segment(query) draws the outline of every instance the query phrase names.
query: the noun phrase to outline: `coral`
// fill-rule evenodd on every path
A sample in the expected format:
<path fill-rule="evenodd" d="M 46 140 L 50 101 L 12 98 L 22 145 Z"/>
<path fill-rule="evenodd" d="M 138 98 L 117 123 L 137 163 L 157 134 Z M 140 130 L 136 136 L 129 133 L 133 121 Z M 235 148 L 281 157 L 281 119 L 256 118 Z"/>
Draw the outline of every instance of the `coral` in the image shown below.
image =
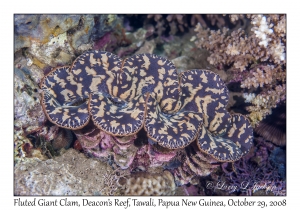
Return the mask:
<path fill-rule="evenodd" d="M 36 40 L 36 41 L 44 44 L 50 41 L 51 37 L 55 37 L 67 31 L 68 29 L 76 27 L 80 19 L 80 15 L 14 15 L 15 35 L 15 40 L 16 44 L 15 47 L 15 51 L 25 47 L 31 47 L 32 41 Z"/>
<path fill-rule="evenodd" d="M 22 161 L 26 157 L 33 156 L 33 157 L 37 156 L 43 159 L 42 154 L 38 151 L 34 149 L 32 144 L 26 136 L 34 132 L 38 131 L 42 129 L 47 119 L 41 107 L 39 99 L 40 95 L 39 92 L 40 90 L 36 82 L 40 80 L 40 75 L 37 69 L 30 67 L 28 68 L 24 62 L 26 62 L 24 58 L 20 58 L 15 61 L 15 65 L 20 68 L 14 68 L 14 151 L 15 163 Z"/>
<path fill-rule="evenodd" d="M 30 63 L 32 63 L 43 69 L 49 66 L 53 67 L 53 66 L 70 64 L 73 59 L 79 54 L 89 49 L 92 49 L 93 42 L 90 40 L 95 40 L 100 38 L 113 29 L 118 21 L 117 15 L 56 15 L 48 14 L 46 15 L 15 15 L 15 52 L 22 50 L 24 51 Z"/>
<path fill-rule="evenodd" d="M 188 26 L 186 22 L 186 21 L 182 20 L 186 17 L 184 15 L 178 14 L 169 14 L 171 15 L 167 15 L 166 20 L 168 21 L 170 28 L 170 34 L 173 35 L 177 33 L 178 29 L 179 29 L 180 32 L 184 32 L 186 30 L 184 29 L 188 27 Z"/>
<path fill-rule="evenodd" d="M 224 188 L 223 190 L 227 192 L 227 195 L 234 193 L 240 195 L 259 195 L 259 193 L 266 195 L 278 195 L 282 196 L 286 195 L 286 183 L 285 179 L 286 165 L 286 156 L 285 152 L 282 148 L 278 147 L 262 138 L 262 137 L 255 138 L 255 145 L 248 154 L 236 162 L 232 166 L 230 170 L 227 163 L 222 163 L 222 169 L 223 173 L 221 176 L 215 177 L 215 181 L 223 182 L 225 186 L 237 186 L 234 188 L 229 189 Z"/>
<path fill-rule="evenodd" d="M 174 195 L 176 188 L 176 187 L 173 176 L 169 171 L 165 171 L 161 174 L 155 174 L 151 173 L 139 172 L 131 174 L 129 178 L 127 178 L 125 183 L 121 185 L 125 187 L 124 194 L 124 195 L 155 196 L 159 196 Z"/>
<path fill-rule="evenodd" d="M 15 114 L 14 149 L 16 174 L 23 176 L 21 181 L 17 175 L 15 185 L 24 195 L 38 194 L 44 190 L 44 195 L 174 195 L 174 191 L 163 186 L 164 181 L 169 186 L 175 184 L 181 195 L 224 195 L 224 191 L 208 191 L 206 181 L 211 179 L 240 186 L 246 178 L 253 187 L 256 181 L 263 190 L 248 189 L 236 191 L 226 191 L 225 195 L 285 195 L 286 164 L 285 159 L 285 146 L 286 138 L 285 111 L 276 112 L 280 105 L 285 107 L 286 93 L 286 66 L 285 62 L 286 40 L 286 15 L 188 15 L 141 15 L 15 15 L 15 103 Z M 246 117 L 236 112 L 246 114 L 258 135 L 263 137 L 252 141 L 252 129 Z M 199 21 L 202 27 L 193 38 L 193 29 Z M 43 99 L 50 100 L 50 107 L 42 107 Z M 73 152 L 68 154 L 70 146 L 87 156 Z M 37 87 L 39 83 L 47 81 L 46 87 Z M 25 84 L 18 90 L 18 84 L 21 79 Z M 60 111 L 64 118 L 56 123 Z M 60 108 L 51 110 L 51 103 Z M 154 186 L 155 180 L 160 180 L 160 184 Z M 68 127 L 74 122 L 76 129 Z M 45 169 L 39 174 L 42 164 Z M 205 43 L 199 49 L 201 40 Z M 195 127 L 189 131 L 189 124 Z M 123 26 L 118 20 L 124 20 Z M 62 90 L 71 90 L 73 94 Z M 36 100 L 42 95 L 42 101 Z M 181 132 L 178 136 L 175 128 Z M 89 170 L 83 171 L 94 164 Z M 92 184 L 83 187 L 88 182 Z M 74 164 L 71 157 L 76 159 Z"/>
<path fill-rule="evenodd" d="M 268 25 L 267 21 L 265 16 L 258 15 L 253 18 L 251 22 L 254 26 L 251 30 L 254 31 L 256 37 L 257 37 L 261 40 L 259 43 L 259 45 L 264 45 L 262 46 L 267 47 L 269 41 L 271 41 L 271 38 L 267 37 L 274 32 L 273 31 L 272 28 L 271 30 L 272 25 Z"/>
<path fill-rule="evenodd" d="M 162 36 L 166 29 L 164 26 L 166 23 L 165 18 L 164 20 L 163 15 L 157 14 L 151 14 L 146 16 L 148 20 L 153 18 L 156 24 L 155 25 L 155 32 L 159 35 L 157 36 Z M 147 25 L 147 20 L 146 23 Z"/>
<path fill-rule="evenodd" d="M 117 51 L 116 54 L 121 58 L 125 57 L 125 56 L 133 53 L 134 52 L 138 53 L 136 54 L 149 53 L 153 53 L 154 47 L 155 49 L 155 44 L 154 40 L 150 41 L 145 40 L 152 35 L 153 31 L 154 30 L 150 27 L 149 27 L 146 29 L 140 28 L 135 32 L 127 34 L 126 37 L 130 43 L 129 46 L 124 47 L 120 47 Z"/>
<path fill-rule="evenodd" d="M 276 108 L 282 101 L 284 104 L 286 97 L 286 87 L 284 83 L 283 85 L 279 85 L 275 87 L 275 90 L 269 90 L 265 92 L 259 94 L 254 97 L 251 101 L 252 105 L 246 108 L 250 112 L 249 116 L 249 120 L 250 119 L 253 126 L 255 126 L 256 125 L 268 115 L 272 113 L 272 108 Z"/>
<path fill-rule="evenodd" d="M 247 18 L 251 20 L 251 28 L 249 33 L 241 29 L 231 31 L 225 27 L 221 30 L 216 31 L 209 29 L 204 29 L 199 23 L 195 28 L 197 38 L 195 43 L 197 47 L 207 49 L 210 53 L 208 60 L 212 65 L 219 66 L 227 66 L 234 74 L 234 79 L 230 81 L 241 81 L 241 87 L 249 89 L 245 91 L 244 96 L 247 102 L 253 104 L 247 107 L 247 111 L 250 111 L 249 118 L 254 127 L 264 118 L 271 113 L 271 109 L 276 107 L 280 103 L 285 101 L 286 89 L 285 85 L 286 81 L 286 63 L 285 54 L 286 32 L 285 28 L 286 23 L 286 19 L 285 15 L 247 15 Z M 232 22 L 239 19 L 239 15 L 231 15 Z M 255 88 L 255 98 L 253 96 Z M 250 95 L 246 92 L 250 90 Z"/>
<path fill-rule="evenodd" d="M 29 71 L 19 69 L 15 69 L 14 86 L 15 86 L 14 97 L 14 125 L 16 130 L 22 129 L 26 135 L 37 130 L 41 128 L 46 119 L 44 114 L 41 108 L 41 105 L 39 99 L 39 88 L 37 84 L 33 80 Z"/>
<path fill-rule="evenodd" d="M 86 158 L 82 153 L 78 153 L 76 150 L 70 149 L 61 156 L 44 161 L 42 161 L 37 158 L 28 159 L 25 161 L 16 165 L 15 170 L 15 187 L 14 191 L 15 195 L 102 195 L 173 195 L 176 189 L 174 179 L 172 175 L 169 171 L 165 171 L 161 174 L 157 173 L 145 173 L 139 172 L 131 174 L 126 170 L 114 170 L 108 165 L 94 159 Z"/>
<path fill-rule="evenodd" d="M 218 75 L 207 70 L 192 70 L 181 73 L 179 81 L 174 65 L 168 60 L 158 56 L 149 54 L 136 55 L 127 59 L 123 62 L 116 56 L 107 52 L 91 51 L 85 53 L 77 58 L 71 67 L 60 67 L 53 70 L 41 82 L 43 110 L 50 121 L 61 127 L 76 130 L 83 128 L 89 123 L 90 118 L 97 127 L 105 132 L 114 136 L 130 136 L 135 134 L 144 127 L 148 136 L 161 146 L 171 149 L 184 148 L 197 138 L 198 147 L 215 158 L 222 161 L 235 161 L 247 153 L 252 144 L 252 129 L 246 118 L 241 115 L 230 115 L 225 108 L 228 102 L 228 90 Z"/>
<path fill-rule="evenodd" d="M 249 64 L 259 61 L 263 62 L 268 60 L 277 64 L 281 64 L 285 63 L 285 48 L 284 46 L 285 42 L 284 35 L 281 30 L 274 31 L 269 28 L 283 28 L 284 21 L 279 22 L 261 15 L 252 15 L 251 18 L 253 26 L 251 30 L 255 33 L 246 35 L 244 31 L 240 29 L 229 34 L 229 29 L 224 27 L 221 32 L 221 30 L 216 31 L 208 29 L 204 30 L 200 23 L 195 28 L 197 38 L 195 43 L 200 48 L 204 48 L 212 52 L 208 59 L 211 64 L 216 65 L 221 64 L 228 65 L 232 65 L 243 72 Z M 284 15 L 280 17 L 281 20 L 286 19 Z"/>
<path fill-rule="evenodd" d="M 206 17 L 212 26 L 218 26 L 216 27 L 220 28 L 225 26 L 225 20 L 223 15 L 215 14 L 207 14 Z"/>
<path fill-rule="evenodd" d="M 271 164 L 269 160 L 265 162 L 264 166 L 259 167 L 252 163 L 247 161 L 243 158 L 234 164 L 236 174 L 232 171 L 230 172 L 225 169 L 225 166 L 222 167 L 225 174 L 225 181 L 221 176 L 219 181 L 224 182 L 228 185 L 233 186 L 237 186 L 237 188 L 233 190 L 231 189 L 227 189 L 229 194 L 234 193 L 238 193 L 245 196 L 254 195 L 260 190 L 264 191 L 263 195 L 267 195 L 286 196 L 286 181 L 282 180 L 279 173 L 278 169 Z"/>
<path fill-rule="evenodd" d="M 26 157 L 36 157 L 42 160 L 46 159 L 42 152 L 36 149 L 34 149 L 34 145 L 31 142 L 29 138 L 24 137 L 24 135 L 23 131 L 15 131 L 14 134 L 14 164 L 17 164 L 26 160 Z"/>
<path fill-rule="evenodd" d="M 59 63 L 64 63 L 70 61 L 74 55 L 73 49 L 67 36 L 67 31 L 71 29 L 75 29 L 80 21 L 81 16 L 79 15 L 19 15 L 15 15 L 15 41 L 18 45 L 15 45 L 15 51 L 27 47 L 26 51 L 28 59 L 35 64 L 39 65 L 39 67 L 45 67 L 45 65 L 55 66 Z"/>
<path fill-rule="evenodd" d="M 286 34 L 285 28 L 286 20 L 285 22 L 285 17 L 283 14 L 281 17 L 278 15 L 270 15 L 267 20 L 266 16 L 258 15 L 254 15 L 250 18 L 252 19 L 251 23 L 252 23 L 254 27 L 250 29 L 254 32 L 256 37 L 260 39 L 259 45 L 263 45 L 266 49 L 267 47 L 269 42 L 273 42 L 269 52 L 271 54 L 272 58 L 273 61 L 278 64 L 285 61 L 285 32 Z M 274 28 L 274 30 L 272 29 L 270 28 Z"/>
<path fill-rule="evenodd" d="M 272 80 L 272 68 L 273 70 L 274 66 L 267 65 L 269 66 L 262 66 L 260 69 L 259 67 L 254 71 L 250 72 L 250 76 L 243 81 L 242 80 L 241 87 L 244 88 L 248 88 L 248 90 L 252 86 L 256 88 L 261 87 L 265 86 L 263 85 L 271 84 Z"/>
<path fill-rule="evenodd" d="M 86 37 L 86 42 L 88 42 L 89 38 L 93 39 L 91 40 L 96 40 L 102 37 L 108 32 L 112 31 L 112 30 L 117 24 L 119 20 L 118 19 L 117 15 L 111 14 L 107 14 L 109 15 L 95 15 L 93 19 L 94 19 L 95 24 L 93 28 L 92 27 L 91 35 L 89 36 L 88 34 Z M 78 45 L 79 47 L 79 44 Z"/>
<path fill-rule="evenodd" d="M 238 20 L 244 18 L 244 15 L 242 14 L 231 14 L 233 15 L 229 15 L 230 21 L 233 23 L 237 22 Z"/>
<path fill-rule="evenodd" d="M 256 88 L 260 87 L 262 88 L 264 87 L 270 90 L 270 87 L 281 84 L 284 85 L 286 81 L 286 73 L 284 69 L 283 70 L 281 66 L 267 65 L 256 65 L 255 67 L 251 68 L 247 74 L 243 75 L 242 76 L 241 87 L 249 89 L 253 87 Z"/>
<path fill-rule="evenodd" d="M 156 44 L 154 40 L 150 40 L 152 41 L 145 41 L 141 47 L 136 51 L 136 54 L 141 54 L 145 53 L 149 54 L 148 53 L 152 54 L 156 46 Z"/>
<path fill-rule="evenodd" d="M 108 165 L 97 160 L 85 157 L 82 153 L 79 153 L 75 150 L 69 148 L 63 155 L 44 161 L 37 158 L 32 158 L 16 165 L 14 173 L 15 174 L 14 185 L 15 186 L 14 193 L 16 195 L 35 195 L 95 195 L 173 195 L 176 189 L 174 179 L 171 173 L 165 170 L 162 174 L 154 173 L 143 173 L 139 172 L 130 174 L 128 170 L 114 170 Z"/>
<path fill-rule="evenodd" d="M 163 43 L 163 39 L 166 37 L 171 37 L 175 35 L 181 35 L 187 33 L 190 29 L 190 27 L 194 27 L 199 21 L 204 27 L 210 26 L 215 27 L 222 27 L 227 25 L 225 20 L 229 19 L 224 15 L 212 14 L 205 14 L 207 15 L 201 14 L 150 14 L 145 16 L 141 15 L 136 16 L 145 28 L 150 25 L 154 27 L 154 34 L 158 36 L 157 41 Z M 125 20 L 129 19 L 129 23 L 130 23 L 133 15 L 125 15 Z M 132 27 L 136 27 L 133 21 Z M 134 20 L 136 21 L 136 19 L 132 19 Z M 236 24 L 235 22 L 232 24 Z"/>
<path fill-rule="evenodd" d="M 251 120 L 253 125 L 256 125 L 263 119 L 268 115 L 272 113 L 271 109 L 277 107 L 280 103 L 285 103 L 286 97 L 286 87 L 285 83 L 286 77 L 286 72 L 279 66 L 275 67 L 274 65 L 258 65 L 255 69 L 251 69 L 248 74 L 244 75 L 241 83 L 241 87 L 249 89 L 256 88 L 260 87 L 262 90 L 257 94 L 251 93 L 251 97 L 246 93 L 244 93 L 244 97 L 246 98 L 246 102 L 253 104 L 246 109 L 250 112 L 249 117 Z"/>
<path fill-rule="evenodd" d="M 49 195 L 120 195 L 122 187 L 117 184 L 119 180 L 129 174 L 125 170 L 121 172 L 114 171 L 111 167 L 97 160 L 85 157 L 83 153 L 79 153 L 71 148 L 61 156 L 44 161 L 37 158 L 32 158 L 16 165 L 14 172 L 14 195 Z"/>

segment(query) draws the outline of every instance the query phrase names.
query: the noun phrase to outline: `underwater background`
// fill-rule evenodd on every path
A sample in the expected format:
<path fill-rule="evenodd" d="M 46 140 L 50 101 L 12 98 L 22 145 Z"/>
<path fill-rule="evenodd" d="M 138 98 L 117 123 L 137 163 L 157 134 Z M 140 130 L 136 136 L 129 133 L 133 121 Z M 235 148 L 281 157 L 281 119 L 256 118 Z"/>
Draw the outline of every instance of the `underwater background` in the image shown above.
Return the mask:
<path fill-rule="evenodd" d="M 286 16 L 282 14 L 230 15 L 206 14 L 141 14 L 119 15 L 115 14 L 87 15 L 15 14 L 14 19 L 14 190 L 15 195 L 286 195 Z M 163 148 L 151 141 L 144 132 L 139 132 L 135 137 L 117 138 L 94 128 L 86 128 L 76 131 L 63 128 L 48 120 L 41 103 L 41 82 L 55 67 L 70 66 L 77 57 L 91 50 L 105 51 L 117 55 L 121 60 L 134 55 L 148 53 L 164 57 L 174 64 L 178 73 L 193 69 L 204 69 L 212 71 L 220 77 L 228 89 L 228 103 L 226 108 L 230 114 L 241 114 L 247 117 L 253 128 L 253 145 L 248 153 L 235 162 L 221 162 L 198 150 L 193 142 L 187 147 L 174 150 Z"/>

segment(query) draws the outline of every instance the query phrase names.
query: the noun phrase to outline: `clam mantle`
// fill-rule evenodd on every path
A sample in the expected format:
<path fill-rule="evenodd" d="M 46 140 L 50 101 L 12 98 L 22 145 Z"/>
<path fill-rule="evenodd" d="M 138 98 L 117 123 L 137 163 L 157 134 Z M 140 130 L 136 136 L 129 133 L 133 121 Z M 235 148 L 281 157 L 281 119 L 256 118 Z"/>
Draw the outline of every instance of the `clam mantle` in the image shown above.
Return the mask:
<path fill-rule="evenodd" d="M 138 54 L 123 60 L 108 52 L 98 51 L 89 51 L 77 57 L 71 66 L 56 67 L 41 81 L 42 97 L 41 102 L 46 115 L 51 122 L 61 127 L 74 130 L 80 129 L 86 126 L 90 120 L 101 130 L 113 136 L 131 136 L 143 129 L 147 132 L 148 137 L 163 147 L 171 149 L 184 148 L 192 142 L 196 141 L 199 149 L 220 161 L 232 162 L 239 159 L 248 152 L 252 145 L 253 137 L 253 130 L 247 118 L 239 114 L 231 114 L 225 109 L 228 102 L 228 89 L 218 75 L 208 70 L 198 69 L 188 70 L 178 74 L 173 63 L 162 57 L 150 54 Z"/>

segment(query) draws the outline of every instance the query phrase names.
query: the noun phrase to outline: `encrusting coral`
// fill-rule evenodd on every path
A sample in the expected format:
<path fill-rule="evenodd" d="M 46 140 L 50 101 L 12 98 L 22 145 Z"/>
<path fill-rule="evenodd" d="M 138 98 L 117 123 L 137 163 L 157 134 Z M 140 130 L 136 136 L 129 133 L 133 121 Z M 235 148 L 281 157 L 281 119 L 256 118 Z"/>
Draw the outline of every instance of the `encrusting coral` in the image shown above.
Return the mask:
<path fill-rule="evenodd" d="M 151 173 L 139 172 L 132 174 L 129 178 L 125 179 L 124 180 L 124 184 L 123 184 L 125 188 L 124 193 L 126 195 L 145 196 L 156 195 L 174 195 L 176 187 L 174 179 L 172 174 L 168 171 L 164 171 L 163 174 L 155 174 Z"/>
<path fill-rule="evenodd" d="M 80 153 L 73 149 L 69 149 L 63 155 L 45 161 L 35 158 L 28 159 L 16 166 L 14 173 L 15 177 L 14 182 L 14 191 L 15 195 L 75 195 L 120 195 L 123 187 L 117 183 L 122 179 L 130 173 L 126 170 L 120 171 L 115 171 L 108 165 L 92 158 L 87 158 L 84 154 Z"/>
<path fill-rule="evenodd" d="M 157 195 L 174 195 L 176 188 L 174 179 L 172 174 L 167 170 L 160 173 L 145 173 L 139 172 L 130 174 L 129 170 L 115 170 L 107 164 L 92 158 L 87 158 L 84 154 L 80 153 L 73 149 L 70 149 L 60 156 L 44 161 L 37 158 L 32 158 L 22 162 L 16 166 L 14 173 L 15 177 L 14 182 L 14 194 L 19 196 L 26 195 L 32 195 L 36 196 L 41 195 L 112 195 L 146 195 L 150 196 Z"/>
<path fill-rule="evenodd" d="M 90 51 L 81 55 L 76 59 L 71 67 L 60 67 L 56 68 L 46 75 L 41 84 L 42 94 L 41 102 L 46 115 L 51 122 L 61 127 L 76 130 L 84 128 L 91 118 L 96 127 L 113 136 L 132 136 L 143 128 L 147 133 L 148 137 L 163 147 L 170 149 L 177 149 L 185 147 L 196 139 L 198 148 L 218 160 L 227 162 L 236 161 L 249 151 L 252 144 L 252 128 L 249 122 L 243 115 L 231 114 L 225 109 L 228 102 L 228 92 L 227 88 L 218 75 L 210 71 L 197 69 L 185 71 L 178 75 L 174 65 L 166 59 L 159 56 L 148 54 L 133 55 L 123 61 L 111 53 L 100 51 Z"/>

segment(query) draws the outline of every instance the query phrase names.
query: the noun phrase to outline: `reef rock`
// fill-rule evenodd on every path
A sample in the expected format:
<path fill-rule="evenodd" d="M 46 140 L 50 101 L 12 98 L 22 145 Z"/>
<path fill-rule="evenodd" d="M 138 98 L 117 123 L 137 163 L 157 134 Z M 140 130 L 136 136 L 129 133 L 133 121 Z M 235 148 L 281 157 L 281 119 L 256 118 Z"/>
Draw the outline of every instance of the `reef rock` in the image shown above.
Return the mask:
<path fill-rule="evenodd" d="M 15 166 L 14 177 L 14 195 L 32 195 L 36 196 L 41 195 L 119 195 L 121 187 L 118 184 L 119 179 L 125 175 L 127 175 L 125 170 L 117 173 L 108 165 L 95 159 L 85 157 L 83 153 L 78 153 L 75 149 L 70 149 L 61 156 L 43 161 L 37 158 L 28 159 L 25 161 L 20 163 Z"/>

